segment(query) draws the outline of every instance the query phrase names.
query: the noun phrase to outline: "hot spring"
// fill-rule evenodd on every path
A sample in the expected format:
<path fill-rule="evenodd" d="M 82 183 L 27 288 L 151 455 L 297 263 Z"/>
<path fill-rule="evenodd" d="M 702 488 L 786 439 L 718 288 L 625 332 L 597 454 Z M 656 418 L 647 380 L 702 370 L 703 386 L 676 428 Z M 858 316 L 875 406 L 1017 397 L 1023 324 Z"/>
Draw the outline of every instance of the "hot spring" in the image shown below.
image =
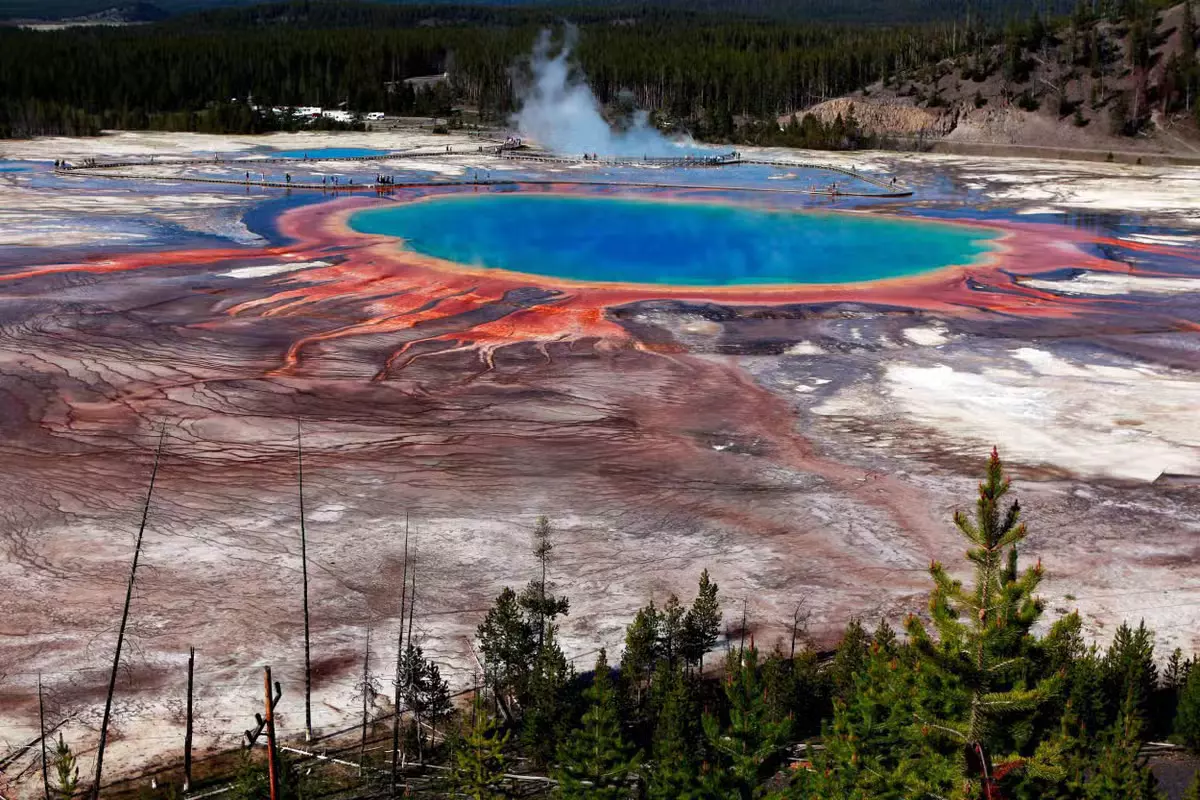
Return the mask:
<path fill-rule="evenodd" d="M 434 197 L 352 214 L 348 224 L 357 232 L 397 237 L 412 252 L 476 268 L 489 268 L 589 283 L 617 282 L 682 286 L 714 286 L 854 283 L 904 277 L 955 265 L 968 265 L 990 252 L 999 233 L 975 227 L 853 213 L 764 209 L 732 205 L 600 197 L 520 194 L 513 193 Z"/>

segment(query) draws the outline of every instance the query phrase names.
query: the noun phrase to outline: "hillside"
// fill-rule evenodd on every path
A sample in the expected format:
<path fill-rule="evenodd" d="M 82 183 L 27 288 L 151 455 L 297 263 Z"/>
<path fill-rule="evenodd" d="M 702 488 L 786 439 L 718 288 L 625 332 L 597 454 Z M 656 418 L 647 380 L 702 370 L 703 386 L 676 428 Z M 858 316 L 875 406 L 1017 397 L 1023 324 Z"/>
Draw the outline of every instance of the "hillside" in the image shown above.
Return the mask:
<path fill-rule="evenodd" d="M 1162 11 L 1145 10 L 1141 15 L 1107 18 L 1078 13 L 1055 27 L 1035 19 L 1020 26 L 1010 26 L 1002 42 L 878 80 L 863 89 L 779 118 L 781 126 L 810 115 L 825 124 L 852 116 L 864 134 L 888 139 L 1087 149 L 1125 149 L 1200 154 L 1196 97 L 1200 79 L 1196 55 L 1195 10 L 1180 4 Z"/>

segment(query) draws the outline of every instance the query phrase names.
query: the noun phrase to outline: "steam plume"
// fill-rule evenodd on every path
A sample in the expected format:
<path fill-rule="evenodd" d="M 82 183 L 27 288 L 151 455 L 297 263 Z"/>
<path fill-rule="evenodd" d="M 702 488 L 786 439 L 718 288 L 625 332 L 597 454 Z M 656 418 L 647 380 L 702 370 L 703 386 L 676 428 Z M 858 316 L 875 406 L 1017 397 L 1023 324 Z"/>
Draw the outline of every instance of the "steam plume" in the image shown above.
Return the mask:
<path fill-rule="evenodd" d="M 591 153 L 631 157 L 676 155 L 693 149 L 690 139 L 678 143 L 664 136 L 650 125 L 647 111 L 635 110 L 629 124 L 624 130 L 614 130 L 601 115 L 599 102 L 578 70 L 573 69 L 569 59 L 577 37 L 577 30 L 569 25 L 560 46 L 556 46 L 548 29 L 540 33 L 527 65 L 528 71 L 517 78 L 519 109 L 513 120 L 521 136 L 532 140 L 553 151 L 563 153 Z"/>

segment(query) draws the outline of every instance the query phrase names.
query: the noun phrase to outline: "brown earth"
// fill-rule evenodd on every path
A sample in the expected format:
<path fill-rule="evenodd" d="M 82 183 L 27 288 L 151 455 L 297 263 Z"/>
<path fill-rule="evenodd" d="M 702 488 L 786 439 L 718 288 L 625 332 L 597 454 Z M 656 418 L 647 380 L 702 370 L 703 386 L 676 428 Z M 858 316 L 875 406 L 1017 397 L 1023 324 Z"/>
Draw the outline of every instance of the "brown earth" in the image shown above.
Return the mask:
<path fill-rule="evenodd" d="M 1024 53 L 1032 66 L 1026 81 L 1007 81 L 1000 66 L 1004 55 L 999 45 L 986 54 L 993 67 L 984 79 L 973 73 L 977 59 L 962 57 L 901 74 L 885 83 L 880 81 L 848 96 L 833 99 L 778 117 L 780 126 L 810 114 L 826 123 L 852 112 L 865 133 L 897 141 L 898 146 L 927 146 L 935 143 L 1013 145 L 1064 150 L 1129 151 L 1200 157 L 1200 134 L 1194 113 L 1165 111 L 1165 103 L 1170 87 L 1166 65 L 1181 53 L 1180 27 L 1182 4 L 1161 13 L 1158 26 L 1158 46 L 1153 50 L 1151 66 L 1144 75 L 1129 67 L 1127 37 L 1108 23 L 1097 23 L 1096 32 L 1107 37 L 1114 53 L 1100 78 L 1086 68 L 1071 65 L 1064 42 L 1038 53 Z M 1131 111 L 1144 113 L 1147 125 L 1134 137 L 1114 133 L 1114 114 L 1118 95 L 1124 95 Z M 1033 97 L 1038 106 L 1034 111 L 1020 106 L 1022 95 Z"/>

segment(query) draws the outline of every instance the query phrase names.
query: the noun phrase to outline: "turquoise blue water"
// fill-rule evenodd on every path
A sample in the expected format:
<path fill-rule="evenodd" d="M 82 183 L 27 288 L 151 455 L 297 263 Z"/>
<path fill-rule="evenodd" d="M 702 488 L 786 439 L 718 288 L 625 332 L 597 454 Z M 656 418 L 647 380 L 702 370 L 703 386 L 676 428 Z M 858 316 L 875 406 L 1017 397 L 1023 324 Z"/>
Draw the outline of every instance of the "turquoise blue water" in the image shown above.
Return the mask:
<path fill-rule="evenodd" d="M 974 228 L 859 214 L 768 210 L 735 206 L 607 198 L 509 194 L 440 197 L 352 214 L 349 225 L 358 232 L 402 237 L 406 247 L 419 253 L 464 264 L 581 281 L 715 286 L 777 284 L 849 283 L 905 276 L 974 260 L 989 249 L 989 240 L 998 235 Z"/>
<path fill-rule="evenodd" d="M 377 156 L 385 155 L 388 151 L 362 148 L 334 148 L 321 148 L 280 151 L 273 154 L 280 157 L 299 158 L 306 156 L 311 159 L 322 158 L 343 158 Z"/>

